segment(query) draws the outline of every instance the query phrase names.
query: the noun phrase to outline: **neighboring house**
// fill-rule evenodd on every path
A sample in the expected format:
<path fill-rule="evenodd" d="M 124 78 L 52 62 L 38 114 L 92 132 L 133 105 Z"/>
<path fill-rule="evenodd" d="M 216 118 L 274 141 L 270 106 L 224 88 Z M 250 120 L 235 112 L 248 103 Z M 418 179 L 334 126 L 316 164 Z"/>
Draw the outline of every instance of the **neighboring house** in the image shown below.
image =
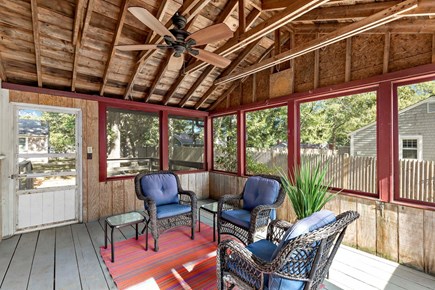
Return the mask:
<path fill-rule="evenodd" d="M 193 137 L 188 134 L 184 133 L 180 133 L 182 134 L 174 134 L 172 139 L 170 140 L 172 141 L 174 146 L 194 147 L 203 147 L 204 145 L 203 140 L 200 138 L 198 138 L 200 139 L 195 141 Z"/>
<path fill-rule="evenodd" d="M 19 119 L 19 153 L 47 153 L 49 146 L 49 128 L 47 123 L 40 120 L 23 119 Z"/>
<path fill-rule="evenodd" d="M 435 95 L 404 109 L 399 112 L 399 159 L 405 159 L 430 160 L 435 160 Z M 372 123 L 351 133 L 350 132 L 351 142 L 350 154 L 353 156 L 376 156 L 376 128 L 375 123 Z"/>

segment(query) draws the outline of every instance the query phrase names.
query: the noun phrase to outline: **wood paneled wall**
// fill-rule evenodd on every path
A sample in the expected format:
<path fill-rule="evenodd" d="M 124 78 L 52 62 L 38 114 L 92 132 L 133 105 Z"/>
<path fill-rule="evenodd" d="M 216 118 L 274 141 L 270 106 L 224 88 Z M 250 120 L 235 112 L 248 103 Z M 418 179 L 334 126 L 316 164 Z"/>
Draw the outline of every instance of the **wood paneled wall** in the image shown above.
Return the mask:
<path fill-rule="evenodd" d="M 411 207 L 380 202 L 363 198 L 338 195 L 335 199 L 329 202 L 325 207 L 337 214 L 349 210 L 355 210 L 360 213 L 360 218 L 348 227 L 343 243 L 362 250 L 417 269 L 435 275 L 435 211 L 420 209 Z M 236 194 L 242 191 L 246 178 L 210 172 L 210 197 L 216 199 L 225 194 Z M 278 218 L 293 222 L 297 219 L 286 196 L 285 204 L 278 211 Z"/>
<path fill-rule="evenodd" d="M 82 112 L 83 138 L 82 150 L 83 154 L 82 162 L 83 190 L 82 194 L 83 210 L 83 221 L 86 222 L 99 219 L 99 218 L 143 208 L 143 203 L 136 198 L 133 179 L 127 179 L 104 182 L 99 182 L 99 158 L 98 131 L 98 102 L 94 101 L 41 94 L 17 91 L 9 91 L 9 102 L 25 103 L 74 108 L 80 108 Z M 183 188 L 194 191 L 198 196 L 198 198 L 209 198 L 209 193 L 208 172 L 200 172 L 202 173 L 181 174 L 180 179 Z M 93 158 L 90 160 L 86 159 L 86 147 L 93 147 Z"/>

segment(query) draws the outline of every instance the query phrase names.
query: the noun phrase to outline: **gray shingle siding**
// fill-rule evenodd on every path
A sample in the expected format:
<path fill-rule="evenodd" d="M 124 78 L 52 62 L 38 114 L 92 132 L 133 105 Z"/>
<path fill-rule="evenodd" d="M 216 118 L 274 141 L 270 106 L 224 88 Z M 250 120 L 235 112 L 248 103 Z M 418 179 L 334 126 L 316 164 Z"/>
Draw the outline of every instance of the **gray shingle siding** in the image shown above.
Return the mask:
<path fill-rule="evenodd" d="M 422 156 L 423 160 L 435 160 L 435 113 L 428 113 L 428 102 L 434 102 L 435 98 L 431 98 L 412 108 L 407 110 L 405 109 L 399 116 L 399 136 L 422 136 L 423 149 Z M 361 130 L 351 133 L 351 154 L 358 156 L 376 156 L 376 124 L 373 124 Z"/>

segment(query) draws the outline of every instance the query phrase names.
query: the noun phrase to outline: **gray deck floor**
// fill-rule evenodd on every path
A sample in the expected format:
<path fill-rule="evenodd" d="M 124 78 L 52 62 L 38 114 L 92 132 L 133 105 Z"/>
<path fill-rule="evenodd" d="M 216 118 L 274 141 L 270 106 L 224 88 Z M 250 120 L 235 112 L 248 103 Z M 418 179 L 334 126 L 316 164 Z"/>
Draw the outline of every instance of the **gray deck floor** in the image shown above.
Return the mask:
<path fill-rule="evenodd" d="M 5 240 L 0 243 L 0 289 L 10 290 L 35 289 L 117 289 L 99 254 L 99 247 L 104 245 L 104 233 L 103 228 L 104 220 L 82 224 L 77 224 L 25 234 L 17 235 Z M 330 290 L 339 289 L 405 289 L 420 290 L 435 289 L 435 277 L 423 273 L 348 247 L 342 246 L 339 251 L 331 268 L 329 280 L 325 282 L 326 289 Z M 117 241 L 133 237 L 135 232 L 133 227 L 125 227 L 115 231 L 114 238 Z M 212 225 L 211 215 L 205 213 L 201 218 L 202 222 Z"/>

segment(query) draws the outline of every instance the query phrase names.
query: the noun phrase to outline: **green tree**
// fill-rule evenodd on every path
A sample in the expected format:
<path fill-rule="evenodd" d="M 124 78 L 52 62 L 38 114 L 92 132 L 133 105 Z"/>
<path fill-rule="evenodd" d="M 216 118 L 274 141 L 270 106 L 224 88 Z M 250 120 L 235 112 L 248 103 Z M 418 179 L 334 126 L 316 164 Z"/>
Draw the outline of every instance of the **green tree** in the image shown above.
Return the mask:
<path fill-rule="evenodd" d="M 73 114 L 50 112 L 44 112 L 41 117 L 41 121 L 47 123 L 49 128 L 49 149 L 50 153 L 62 153 L 73 152 L 75 147 L 75 126 L 76 116 Z"/>

